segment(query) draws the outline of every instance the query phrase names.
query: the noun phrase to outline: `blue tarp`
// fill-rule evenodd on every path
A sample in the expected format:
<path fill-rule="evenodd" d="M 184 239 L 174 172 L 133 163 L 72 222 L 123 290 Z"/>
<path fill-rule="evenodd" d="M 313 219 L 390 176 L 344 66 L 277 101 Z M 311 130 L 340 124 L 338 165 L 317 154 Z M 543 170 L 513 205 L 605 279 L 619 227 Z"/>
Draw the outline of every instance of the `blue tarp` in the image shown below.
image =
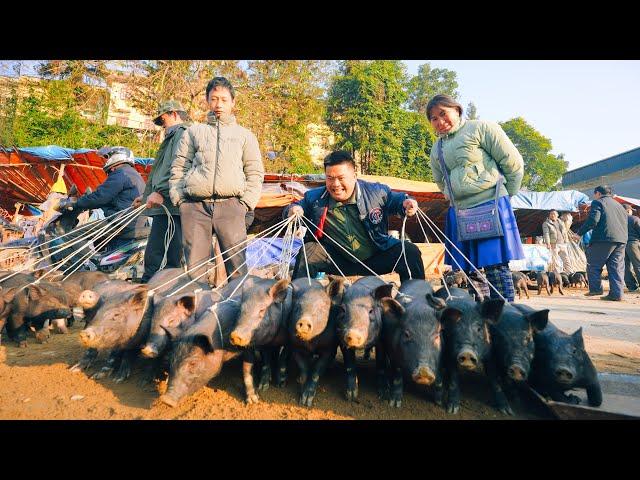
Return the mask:
<path fill-rule="evenodd" d="M 47 146 L 16 148 L 20 152 L 24 152 L 37 157 L 49 160 L 71 160 L 73 154 L 82 154 L 97 151 L 94 149 L 73 149 L 52 145 Z M 135 163 L 147 166 L 153 163 L 154 158 L 141 158 L 135 157 Z"/>
<path fill-rule="evenodd" d="M 554 209 L 560 212 L 568 211 L 575 212 L 579 211 L 579 206 L 583 204 L 589 205 L 591 201 L 587 195 L 575 190 L 565 190 L 567 191 L 547 192 L 520 192 L 511 199 L 511 203 L 514 210 L 519 209 L 549 210 Z"/>
<path fill-rule="evenodd" d="M 283 253 L 283 238 L 266 238 L 257 238 L 248 245 L 246 254 L 247 264 L 249 268 L 255 267 L 260 268 L 272 264 L 279 263 Z M 302 245 L 302 241 L 296 238 L 293 245 L 293 257 L 290 265 L 295 264 L 295 256 Z"/>

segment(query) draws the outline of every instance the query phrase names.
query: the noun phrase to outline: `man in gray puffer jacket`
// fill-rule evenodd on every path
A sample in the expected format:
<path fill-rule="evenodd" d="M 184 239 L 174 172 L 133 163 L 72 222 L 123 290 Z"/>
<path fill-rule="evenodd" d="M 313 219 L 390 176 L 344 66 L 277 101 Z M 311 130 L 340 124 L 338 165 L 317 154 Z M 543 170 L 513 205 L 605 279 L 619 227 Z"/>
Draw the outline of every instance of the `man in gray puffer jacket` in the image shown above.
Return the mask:
<path fill-rule="evenodd" d="M 189 270 L 212 256 L 211 232 L 215 232 L 225 261 L 227 276 L 232 278 L 246 274 L 244 244 L 237 246 L 246 240 L 245 214 L 255 209 L 261 194 L 264 169 L 257 139 L 251 131 L 238 125 L 232 112 L 235 105 L 235 92 L 230 82 L 225 77 L 214 77 L 206 87 L 206 98 L 210 109 L 206 124 L 194 124 L 185 131 L 176 152 L 176 156 L 172 166 L 169 192 L 171 200 L 179 209 L 182 222 L 183 246 Z M 189 273 L 193 280 L 206 272 L 206 264 Z"/>

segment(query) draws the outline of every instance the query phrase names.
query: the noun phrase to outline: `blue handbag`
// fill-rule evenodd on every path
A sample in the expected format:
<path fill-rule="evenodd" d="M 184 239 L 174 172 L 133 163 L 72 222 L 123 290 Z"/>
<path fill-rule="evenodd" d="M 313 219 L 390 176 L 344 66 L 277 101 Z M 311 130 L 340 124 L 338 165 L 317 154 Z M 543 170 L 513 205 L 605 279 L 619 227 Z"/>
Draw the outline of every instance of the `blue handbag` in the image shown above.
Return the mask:
<path fill-rule="evenodd" d="M 483 205 L 464 209 L 458 208 L 455 204 L 454 196 L 443 155 L 442 138 L 438 142 L 438 156 L 442 171 L 445 178 L 447 187 L 449 191 L 449 198 L 454 209 L 457 222 L 458 241 L 462 241 L 477 240 L 504 236 L 504 235 L 498 211 L 498 203 L 500 187 L 503 182 L 503 178 L 501 174 L 496 184 L 495 200 L 493 204 Z"/>

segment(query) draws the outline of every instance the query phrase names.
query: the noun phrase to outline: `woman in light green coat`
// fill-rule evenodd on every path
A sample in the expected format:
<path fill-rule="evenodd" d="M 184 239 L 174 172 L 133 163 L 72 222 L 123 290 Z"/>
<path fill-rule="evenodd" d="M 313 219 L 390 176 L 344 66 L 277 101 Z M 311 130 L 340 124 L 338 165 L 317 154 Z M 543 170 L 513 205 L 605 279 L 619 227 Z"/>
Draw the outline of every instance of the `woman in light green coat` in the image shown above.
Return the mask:
<path fill-rule="evenodd" d="M 459 209 L 494 203 L 498 181 L 501 175 L 505 180 L 498 188 L 498 213 L 504 235 L 485 239 L 462 241 L 458 240 L 457 221 L 454 208 L 450 206 L 446 219 L 445 232 L 448 239 L 478 268 L 484 268 L 487 279 L 506 300 L 512 302 L 514 298 L 513 280 L 508 265 L 508 261 L 525 258 L 516 221 L 509 198 L 516 194 L 520 188 L 524 172 L 522 156 L 498 124 L 482 120 L 466 120 L 462 117 L 463 107 L 448 95 L 437 95 L 427 104 L 427 117 L 439 137 L 431 149 L 431 165 L 435 182 L 449 200 L 449 194 L 442 166 L 443 162 L 449 176 L 455 204 Z M 455 248 L 449 248 L 451 254 L 447 253 L 445 261 L 455 269 L 461 269 L 470 274 L 475 270 Z M 471 275 L 475 285 L 471 287 L 486 296 L 488 292 L 491 297 L 499 298 L 498 294 L 481 281 L 477 275 Z M 440 150 L 443 158 L 439 158 Z"/>

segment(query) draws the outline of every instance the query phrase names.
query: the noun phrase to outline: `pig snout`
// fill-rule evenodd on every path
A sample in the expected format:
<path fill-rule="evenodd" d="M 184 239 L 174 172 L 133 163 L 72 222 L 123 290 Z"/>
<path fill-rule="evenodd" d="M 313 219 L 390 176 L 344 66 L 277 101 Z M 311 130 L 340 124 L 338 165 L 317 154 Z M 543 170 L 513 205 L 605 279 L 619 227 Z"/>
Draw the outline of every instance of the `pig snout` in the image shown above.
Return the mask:
<path fill-rule="evenodd" d="M 249 333 L 241 331 L 235 330 L 230 334 L 230 340 L 231 344 L 240 347 L 246 347 L 250 342 L 251 337 Z"/>
<path fill-rule="evenodd" d="M 427 366 L 419 366 L 412 374 L 413 381 L 418 384 L 425 385 L 431 385 L 435 379 L 435 375 L 431 369 Z"/>
<path fill-rule="evenodd" d="M 344 337 L 345 342 L 348 347 L 353 348 L 360 348 L 364 346 L 365 341 L 365 337 L 362 332 L 354 329 L 349 329 L 346 333 Z"/>
<path fill-rule="evenodd" d="M 508 374 L 511 379 L 515 381 L 522 381 L 526 380 L 527 376 L 527 374 L 522 366 L 514 364 L 510 366 L 508 370 Z"/>
<path fill-rule="evenodd" d="M 60 334 L 64 334 L 68 333 L 68 331 L 65 318 L 57 318 L 59 319 L 54 319 L 52 322 L 54 332 Z"/>
<path fill-rule="evenodd" d="M 308 338 L 312 331 L 313 326 L 312 321 L 306 318 L 302 318 L 296 322 L 295 328 L 298 336 L 302 338 Z"/>
<path fill-rule="evenodd" d="M 92 308 L 96 306 L 98 302 L 100 297 L 96 292 L 90 290 L 86 290 L 80 293 L 77 303 L 82 309 L 88 309 Z"/>
<path fill-rule="evenodd" d="M 144 357 L 149 358 L 156 358 L 158 355 L 158 351 L 155 345 L 150 344 L 146 344 L 142 349 L 141 352 Z"/>
<path fill-rule="evenodd" d="M 571 369 L 563 367 L 560 367 L 555 370 L 555 375 L 557 380 L 561 383 L 569 383 L 574 379 L 575 375 L 573 371 Z"/>
<path fill-rule="evenodd" d="M 96 333 L 91 327 L 80 332 L 79 335 L 81 344 L 86 347 L 91 347 L 95 341 L 97 337 Z"/>
<path fill-rule="evenodd" d="M 74 320 L 79 321 L 83 320 L 85 318 L 84 309 L 81 307 L 77 307 L 77 306 L 73 308 L 73 314 Z"/>
<path fill-rule="evenodd" d="M 459 366 L 465 369 L 470 370 L 474 370 L 478 367 L 478 362 L 477 355 L 473 351 L 469 350 L 464 350 L 458 354 L 457 358 Z"/>

